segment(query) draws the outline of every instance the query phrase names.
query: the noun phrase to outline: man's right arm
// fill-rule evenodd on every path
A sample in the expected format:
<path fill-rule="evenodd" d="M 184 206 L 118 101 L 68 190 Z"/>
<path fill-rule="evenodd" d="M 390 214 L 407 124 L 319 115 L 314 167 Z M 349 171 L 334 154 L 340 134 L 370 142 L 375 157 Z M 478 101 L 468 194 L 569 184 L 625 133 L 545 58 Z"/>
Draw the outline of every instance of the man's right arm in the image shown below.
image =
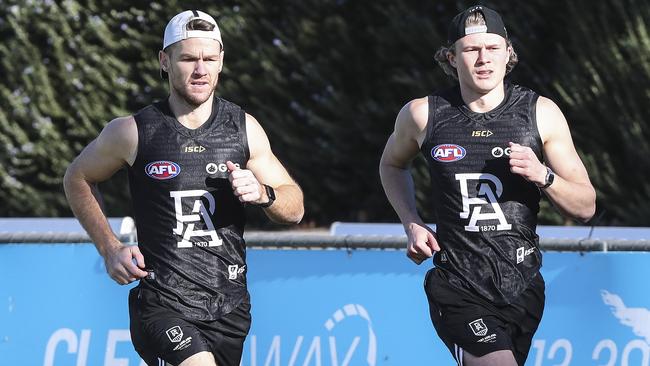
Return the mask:
<path fill-rule="evenodd" d="M 67 199 L 73 212 L 96 245 L 98 251 L 104 258 L 110 275 L 117 283 L 126 284 L 144 276 L 148 274 L 133 264 L 132 259 L 136 259 L 141 268 L 144 268 L 144 261 L 137 247 L 127 247 L 120 242 L 112 231 L 102 210 L 99 193 L 96 187 L 97 183 L 107 180 L 118 170 L 126 164 L 133 164 L 137 150 L 137 129 L 133 117 L 117 118 L 110 122 L 95 140 L 94 140 L 75 158 L 66 171 L 64 179 L 64 187 Z"/>
<path fill-rule="evenodd" d="M 417 155 L 425 136 L 428 113 L 428 102 L 427 97 L 410 101 L 399 113 L 395 125 L 395 129 L 389 138 L 380 161 L 380 175 L 382 184 L 387 197 L 400 219 L 408 236 L 407 256 L 417 264 L 432 256 L 432 251 L 438 251 L 439 247 L 434 233 L 427 227 L 417 212 L 415 197 L 415 190 L 413 180 L 409 170 L 412 161 Z"/>

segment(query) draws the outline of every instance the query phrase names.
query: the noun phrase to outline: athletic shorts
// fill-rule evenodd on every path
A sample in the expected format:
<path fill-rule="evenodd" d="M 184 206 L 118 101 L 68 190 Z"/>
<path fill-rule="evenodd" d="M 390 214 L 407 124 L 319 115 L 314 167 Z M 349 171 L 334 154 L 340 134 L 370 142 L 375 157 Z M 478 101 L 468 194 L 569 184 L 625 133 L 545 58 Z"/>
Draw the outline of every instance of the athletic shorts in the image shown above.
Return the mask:
<path fill-rule="evenodd" d="M 216 320 L 210 321 L 201 321 L 188 318 L 161 305 L 159 294 L 151 290 L 135 287 L 129 292 L 130 329 L 132 342 L 140 357 L 150 366 L 171 364 L 176 366 L 189 357 L 203 351 L 211 352 L 214 356 L 218 366 L 239 366 L 243 350 L 243 344 L 251 325 L 250 305 L 248 298 L 231 312 Z"/>
<path fill-rule="evenodd" d="M 465 289 L 460 289 L 450 284 L 444 272 L 433 267 L 426 275 L 424 285 L 429 304 L 431 318 L 438 335 L 452 354 L 458 365 L 462 365 L 462 358 L 465 351 L 477 357 L 499 350 L 511 350 L 518 364 L 523 366 L 528 355 L 533 336 L 541 320 L 545 301 L 545 285 L 541 274 L 537 274 L 527 289 L 511 304 L 497 306 Z"/>

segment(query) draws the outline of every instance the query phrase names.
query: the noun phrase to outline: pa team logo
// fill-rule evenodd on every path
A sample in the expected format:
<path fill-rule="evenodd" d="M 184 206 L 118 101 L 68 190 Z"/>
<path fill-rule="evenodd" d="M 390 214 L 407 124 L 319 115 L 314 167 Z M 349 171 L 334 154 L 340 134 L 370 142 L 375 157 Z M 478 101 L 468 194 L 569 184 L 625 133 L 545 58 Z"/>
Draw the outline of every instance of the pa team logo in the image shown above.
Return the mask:
<path fill-rule="evenodd" d="M 431 151 L 431 155 L 434 160 L 441 162 L 453 162 L 458 161 L 464 158 L 466 154 L 466 150 L 462 146 L 454 144 L 442 144 L 434 147 Z"/>
<path fill-rule="evenodd" d="M 181 169 L 177 163 L 170 161 L 157 161 L 149 163 L 145 167 L 145 173 L 150 177 L 154 179 L 161 180 L 165 180 L 173 178 L 180 174 Z"/>

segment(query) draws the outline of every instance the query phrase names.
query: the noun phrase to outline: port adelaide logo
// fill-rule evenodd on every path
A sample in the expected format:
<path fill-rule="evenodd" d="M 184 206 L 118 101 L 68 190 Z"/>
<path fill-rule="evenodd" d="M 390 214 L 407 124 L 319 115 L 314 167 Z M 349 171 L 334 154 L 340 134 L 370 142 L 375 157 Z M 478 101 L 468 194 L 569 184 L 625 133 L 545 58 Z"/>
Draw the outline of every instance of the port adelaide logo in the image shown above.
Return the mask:
<path fill-rule="evenodd" d="M 454 144 L 441 144 L 434 147 L 431 151 L 431 155 L 434 160 L 445 163 L 458 161 L 464 158 L 466 154 L 466 150 L 462 146 Z"/>
<path fill-rule="evenodd" d="M 145 166 L 145 173 L 150 177 L 157 180 L 165 180 L 170 179 L 175 177 L 179 174 L 181 170 L 180 166 L 176 163 L 171 161 L 156 161 L 150 163 Z"/>

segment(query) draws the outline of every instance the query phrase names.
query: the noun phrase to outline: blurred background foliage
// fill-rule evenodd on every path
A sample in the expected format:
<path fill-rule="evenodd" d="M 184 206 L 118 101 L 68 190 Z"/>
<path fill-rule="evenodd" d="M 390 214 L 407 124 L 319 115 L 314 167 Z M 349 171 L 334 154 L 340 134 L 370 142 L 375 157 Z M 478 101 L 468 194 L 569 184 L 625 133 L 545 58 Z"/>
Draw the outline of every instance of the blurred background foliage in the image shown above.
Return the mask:
<path fill-rule="evenodd" d="M 469 1 L 307 0 L 188 1 L 46 0 L 1 1 L 0 9 L 0 216 L 71 216 L 62 189 L 62 177 L 69 162 L 112 118 L 129 114 L 167 95 L 167 84 L 159 79 L 157 55 L 166 21 L 181 10 L 197 8 L 217 17 L 225 42 L 225 64 L 217 94 L 239 104 L 260 121 L 269 135 L 274 151 L 305 190 L 306 215 L 303 226 L 327 226 L 334 221 L 394 222 L 398 220 L 385 198 L 378 177 L 378 161 L 399 109 L 407 102 L 454 83 L 434 64 L 433 53 L 444 42 L 447 24 L 456 13 L 474 3 Z M 480 2 L 500 11 L 521 61 L 508 78 L 558 102 L 569 122 L 573 137 L 598 193 L 599 225 L 650 226 L 650 108 L 650 3 L 644 0 L 619 0 L 551 2 L 540 0 L 516 3 L 495 0 Z M 131 215 L 125 172 L 121 172 L 101 186 L 109 216 Z M 423 158 L 414 163 L 418 203 L 423 217 L 431 223 L 428 178 Z M 545 200 L 542 204 L 541 224 L 568 224 Z M 253 213 L 252 226 L 267 226 L 259 213 Z"/>

